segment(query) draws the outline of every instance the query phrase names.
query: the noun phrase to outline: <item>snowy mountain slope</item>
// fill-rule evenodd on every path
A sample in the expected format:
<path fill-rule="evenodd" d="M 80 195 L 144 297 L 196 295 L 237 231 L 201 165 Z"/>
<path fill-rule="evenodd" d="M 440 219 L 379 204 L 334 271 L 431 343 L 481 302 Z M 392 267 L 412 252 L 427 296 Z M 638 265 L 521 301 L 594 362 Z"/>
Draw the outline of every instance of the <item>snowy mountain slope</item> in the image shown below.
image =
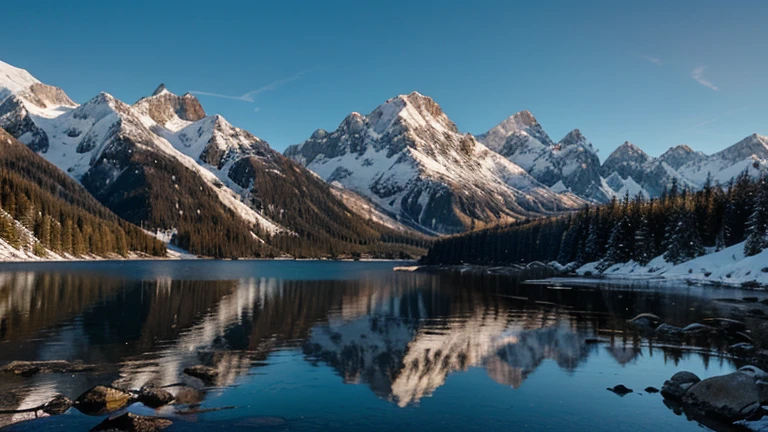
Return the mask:
<path fill-rule="evenodd" d="M 671 167 L 676 170 L 682 166 L 689 163 L 694 163 L 702 161 L 706 156 L 703 152 L 695 151 L 686 145 L 679 145 L 669 149 L 656 159 L 663 162 L 664 162 Z"/>
<path fill-rule="evenodd" d="M 9 66 L 0 80 L 0 88 L 6 96 L 2 120 L 9 132 L 85 186 L 89 192 L 120 216 L 147 229 L 176 232 L 180 246 L 199 254 L 221 256 L 245 256 L 275 252 L 268 240 L 275 235 L 295 236 L 291 241 L 281 241 L 281 246 L 316 254 L 332 247 L 335 253 L 359 249 L 371 250 L 389 228 L 357 216 L 336 196 L 322 179 L 269 147 L 267 143 L 247 131 L 235 127 L 218 115 L 207 116 L 199 102 L 192 94 L 175 95 L 162 85 L 151 95 L 129 105 L 104 92 L 82 105 L 75 104 L 61 90 L 40 83 L 27 73 Z"/>
<path fill-rule="evenodd" d="M 637 181 L 642 182 L 645 176 L 645 165 L 652 161 L 652 157 L 635 145 L 627 141 L 612 152 L 602 165 L 601 169 L 602 175 L 606 178 L 615 172 L 623 178 L 631 177 Z"/>
<path fill-rule="evenodd" d="M 600 162 L 596 151 L 591 144 L 578 129 L 573 130 L 557 143 L 553 142 L 532 114 L 528 111 L 522 111 L 508 118 L 484 134 L 478 135 L 478 139 L 490 148 L 523 168 L 538 181 L 559 191 L 571 191 L 577 195 L 589 200 L 606 201 L 612 195 L 609 189 L 604 188 L 600 176 Z"/>
<path fill-rule="evenodd" d="M 711 180 L 724 184 L 746 171 L 753 177 L 757 177 L 762 173 L 768 172 L 768 137 L 754 134 L 721 151 L 701 159 L 689 162 L 681 166 L 678 170 L 680 174 L 693 184 L 699 187 L 703 186 L 711 174 Z"/>
<path fill-rule="evenodd" d="M 578 207 L 583 202 L 574 196 L 555 193 L 527 174 L 523 169 L 492 151 L 468 134 L 462 134 L 431 98 L 415 92 L 390 99 L 366 116 L 352 112 L 333 133 L 318 129 L 305 143 L 287 148 L 285 154 L 306 166 L 328 182 L 335 182 L 370 199 L 375 205 L 402 223 L 428 233 L 454 233 L 479 225 L 543 215 Z"/>
<path fill-rule="evenodd" d="M 48 150 L 49 138 L 46 132 L 38 125 L 39 121 L 55 117 L 77 106 L 61 89 L 41 83 L 25 70 L 19 69 L 0 61 L 0 126 L 17 138 L 23 137 L 23 141 L 36 151 Z"/>

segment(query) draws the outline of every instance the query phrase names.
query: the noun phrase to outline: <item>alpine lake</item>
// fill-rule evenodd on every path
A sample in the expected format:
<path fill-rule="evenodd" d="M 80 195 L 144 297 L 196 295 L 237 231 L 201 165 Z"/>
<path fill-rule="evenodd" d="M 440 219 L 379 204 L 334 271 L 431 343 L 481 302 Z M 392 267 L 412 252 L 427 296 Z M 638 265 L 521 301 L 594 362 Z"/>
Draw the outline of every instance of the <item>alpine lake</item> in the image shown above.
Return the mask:
<path fill-rule="evenodd" d="M 703 378 L 731 373 L 747 363 L 730 352 L 728 346 L 753 339 L 768 316 L 764 292 L 697 286 L 656 287 L 647 285 L 601 286 L 561 283 L 523 283 L 515 277 L 455 272 L 396 272 L 394 262 L 240 261 L 203 260 L 0 264 L 0 365 L 0 426 L 11 431 L 84 431 L 123 411 L 171 420 L 168 431 L 230 430 L 306 431 L 666 431 L 735 430 L 730 426 L 687 415 L 647 388 L 658 388 L 675 373 L 685 369 Z M 25 409 L 40 406 L 60 395 L 74 400 L 94 386 L 106 386 L 134 394 L 143 388 L 161 388 L 177 400 L 155 408 L 135 399 L 96 411 L 76 405 L 58 416 Z M 664 322 L 679 327 L 734 318 L 746 326 L 739 333 L 674 342 L 660 341 L 628 320 L 641 313 L 652 313 Z M 622 396 L 606 389 L 621 384 L 634 391 Z M 188 373 L 201 364 L 209 375 Z"/>

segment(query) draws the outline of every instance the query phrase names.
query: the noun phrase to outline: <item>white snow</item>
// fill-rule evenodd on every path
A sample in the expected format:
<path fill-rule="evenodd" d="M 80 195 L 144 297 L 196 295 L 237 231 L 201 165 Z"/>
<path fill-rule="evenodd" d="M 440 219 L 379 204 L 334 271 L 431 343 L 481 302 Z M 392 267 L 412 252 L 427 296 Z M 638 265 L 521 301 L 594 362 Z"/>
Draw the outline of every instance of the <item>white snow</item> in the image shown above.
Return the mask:
<path fill-rule="evenodd" d="M 440 221 L 427 221 L 423 219 L 432 198 L 448 188 L 467 197 L 488 198 L 488 202 L 498 202 L 503 210 L 500 220 L 514 220 L 526 212 L 541 213 L 578 207 L 584 202 L 571 194 L 558 194 L 535 180 L 521 167 L 488 148 L 470 135 L 460 133 L 435 102 L 416 92 L 390 99 L 366 116 L 355 113 L 350 114 L 335 132 L 320 134 L 311 138 L 313 149 L 320 148 L 320 154 L 303 154 L 305 144 L 299 145 L 293 157 L 327 181 L 337 182 L 345 188 L 365 196 L 386 213 L 400 219 L 412 219 L 427 231 L 434 229 Z M 420 208 L 421 212 L 418 216 L 403 210 L 403 200 L 415 200 L 419 204 L 410 203 L 409 208 Z"/>
<path fill-rule="evenodd" d="M 0 61 L 0 104 L 8 97 L 13 94 L 15 94 L 27 89 L 34 84 L 40 82 L 25 70 L 15 67 L 4 62 Z"/>
<path fill-rule="evenodd" d="M 690 281 L 695 283 L 740 286 L 744 283 L 757 283 L 768 286 L 768 249 L 752 257 L 744 257 L 744 244 L 743 242 L 716 252 L 711 252 L 706 255 L 693 259 L 677 265 L 667 262 L 660 256 L 655 258 L 645 266 L 633 261 L 614 265 L 605 270 L 604 275 L 611 279 L 683 281 Z M 599 262 L 594 262 L 585 265 L 578 269 L 577 273 L 584 275 L 588 273 L 598 274 L 597 266 Z"/>
<path fill-rule="evenodd" d="M 250 224 L 259 226 L 270 234 L 286 230 L 241 202 L 245 197 L 235 192 L 236 187 L 227 176 L 229 166 L 220 170 L 216 167 L 206 166 L 198 160 L 208 141 L 220 149 L 232 148 L 231 158 L 253 144 L 244 131 L 233 127 L 219 116 L 211 116 L 194 123 L 181 120 L 175 115 L 164 125 L 157 124 L 148 114 L 145 104 L 139 102 L 135 108 L 126 104 L 106 93 L 102 93 L 86 103 L 75 108 L 58 106 L 42 108 L 26 101 L 23 87 L 39 82 L 27 73 L 0 62 L 0 73 L 5 79 L 0 78 L 0 88 L 15 91 L 23 107 L 28 111 L 30 119 L 48 135 L 50 144 L 48 150 L 40 155 L 79 181 L 95 162 L 111 163 L 100 159 L 101 152 L 113 142 L 117 134 L 124 134 L 134 138 L 139 145 L 145 145 L 154 151 L 159 151 L 171 157 L 198 174 L 216 194 L 221 202 Z M 33 138 L 27 134 L 18 137 L 20 141 L 28 144 Z M 116 168 L 112 174 L 113 181 L 122 173 Z"/>

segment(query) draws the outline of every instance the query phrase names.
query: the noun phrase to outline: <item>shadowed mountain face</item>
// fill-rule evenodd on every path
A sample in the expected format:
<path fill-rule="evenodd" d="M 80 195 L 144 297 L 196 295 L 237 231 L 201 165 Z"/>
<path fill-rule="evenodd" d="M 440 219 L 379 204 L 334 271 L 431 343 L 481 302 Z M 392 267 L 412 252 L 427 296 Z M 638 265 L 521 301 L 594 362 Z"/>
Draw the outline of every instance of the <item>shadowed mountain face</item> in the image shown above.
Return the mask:
<path fill-rule="evenodd" d="M 729 305 L 708 299 L 705 292 L 663 293 L 651 290 L 603 291 L 516 285 L 515 281 L 498 277 L 390 272 L 391 264 L 202 262 L 187 270 L 163 263 L 128 263 L 117 272 L 107 265 L 82 264 L 68 268 L 52 265 L 0 271 L 0 363 L 16 360 L 78 360 L 97 367 L 99 373 L 40 373 L 29 378 L 0 373 L 0 391 L 8 395 L 0 409 L 16 409 L 39 405 L 61 392 L 72 399 L 96 384 L 109 384 L 131 389 L 182 382 L 196 383 L 182 371 L 195 364 L 206 364 L 218 370 L 217 386 L 238 384 L 254 373 L 272 374 L 275 354 L 290 353 L 292 375 L 316 366 L 336 376 L 332 385 L 354 384 L 369 387 L 371 395 L 400 407 L 418 406 L 425 397 L 436 396 L 452 377 L 479 368 L 494 382 L 512 389 L 526 389 L 535 371 L 556 369 L 570 375 L 589 366 L 592 356 L 624 368 L 646 360 L 642 336 L 626 321 L 637 313 L 651 311 L 677 326 L 727 314 Z M 685 351 L 664 348 L 663 358 L 679 362 L 685 358 Z M 727 341 L 712 341 L 708 348 L 716 351 L 727 346 Z M 2 417 L 3 424 L 23 420 L 25 416 Z M 597 336 L 604 338 L 601 344 L 586 342 Z"/>

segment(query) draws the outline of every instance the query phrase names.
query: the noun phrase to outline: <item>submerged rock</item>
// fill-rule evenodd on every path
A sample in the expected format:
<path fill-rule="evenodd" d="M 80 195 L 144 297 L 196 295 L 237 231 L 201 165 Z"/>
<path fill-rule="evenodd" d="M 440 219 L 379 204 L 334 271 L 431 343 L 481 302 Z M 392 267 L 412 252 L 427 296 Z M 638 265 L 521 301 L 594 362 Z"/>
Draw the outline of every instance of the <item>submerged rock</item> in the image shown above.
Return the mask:
<path fill-rule="evenodd" d="M 618 384 L 620 385 L 617 385 L 612 388 L 608 388 L 606 389 L 622 397 L 628 394 L 633 392 L 634 391 L 621 384 Z"/>
<path fill-rule="evenodd" d="M 75 402 L 76 407 L 82 412 L 87 415 L 99 415 L 117 410 L 127 405 L 134 398 L 131 394 L 111 387 L 101 386 L 96 386 L 79 396 Z"/>
<path fill-rule="evenodd" d="M 191 367 L 185 368 L 183 372 L 188 375 L 200 379 L 206 383 L 211 385 L 215 381 L 219 374 L 218 370 L 212 367 L 201 365 L 196 365 Z"/>
<path fill-rule="evenodd" d="M 138 401 L 151 408 L 158 408 L 174 401 L 174 396 L 169 391 L 159 388 L 149 387 L 145 387 L 139 390 Z"/>
<path fill-rule="evenodd" d="M 696 409 L 707 415 L 719 417 L 731 421 L 748 418 L 760 410 L 760 393 L 753 376 L 745 372 L 735 372 L 730 374 L 708 378 L 693 385 L 683 394 L 683 402 L 687 405 Z"/>
<path fill-rule="evenodd" d="M 137 432 L 154 432 L 162 430 L 172 425 L 172 421 L 162 418 L 140 416 L 132 413 L 123 413 L 123 414 L 105 419 L 103 422 L 91 429 L 91 432 L 102 431 Z"/>
<path fill-rule="evenodd" d="M 651 394 L 659 393 L 659 389 L 658 389 L 654 387 L 650 386 L 645 388 L 645 392 Z"/>
<path fill-rule="evenodd" d="M 42 406 L 42 411 L 50 415 L 59 415 L 64 413 L 70 409 L 73 405 L 73 401 L 63 395 L 58 394 L 53 399 Z"/>
<path fill-rule="evenodd" d="M 692 373 L 687 371 L 676 372 L 669 380 L 664 382 L 661 391 L 662 396 L 665 398 L 677 401 L 681 400 L 686 391 L 691 387 L 701 381 L 699 377 Z"/>
<path fill-rule="evenodd" d="M 12 373 L 16 375 L 29 376 L 43 372 L 69 373 L 93 371 L 97 368 L 93 365 L 87 365 L 80 362 L 72 362 L 61 360 L 53 360 L 51 361 L 13 361 L 1 367 L 0 372 L 7 373 Z"/>
<path fill-rule="evenodd" d="M 204 393 L 192 387 L 187 386 L 184 386 L 174 389 L 174 396 L 176 404 L 197 404 L 203 401 L 204 397 Z"/>

